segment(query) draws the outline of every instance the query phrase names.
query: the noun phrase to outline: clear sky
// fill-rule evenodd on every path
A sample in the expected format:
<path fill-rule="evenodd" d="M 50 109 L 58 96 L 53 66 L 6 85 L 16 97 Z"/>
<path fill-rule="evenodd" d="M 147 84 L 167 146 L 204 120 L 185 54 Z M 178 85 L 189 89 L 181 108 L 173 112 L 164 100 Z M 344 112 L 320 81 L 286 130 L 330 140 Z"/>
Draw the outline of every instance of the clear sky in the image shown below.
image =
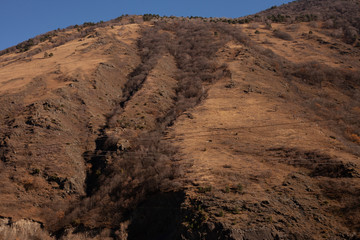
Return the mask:
<path fill-rule="evenodd" d="M 71 25 L 80 24 L 87 22 L 97 22 L 101 20 L 106 21 L 117 17 L 123 14 L 135 14 L 139 15 L 149 13 L 170 16 L 192 16 L 215 17 L 230 17 L 232 18 L 244 16 L 264 10 L 272 6 L 290 2 L 290 0 L 183 0 L 155 0 L 151 1 L 139 0 L 0 0 L 0 50 L 10 47 L 37 35 L 59 28 L 64 28 Z"/>

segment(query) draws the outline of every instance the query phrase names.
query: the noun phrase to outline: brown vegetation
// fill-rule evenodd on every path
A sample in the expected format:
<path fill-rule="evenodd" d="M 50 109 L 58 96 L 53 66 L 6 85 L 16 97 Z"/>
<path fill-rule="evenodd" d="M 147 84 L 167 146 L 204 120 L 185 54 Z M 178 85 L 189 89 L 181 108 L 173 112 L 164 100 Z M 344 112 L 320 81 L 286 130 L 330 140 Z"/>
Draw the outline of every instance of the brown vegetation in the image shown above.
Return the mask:
<path fill-rule="evenodd" d="M 327 18 L 322 12 L 315 16 L 312 11 L 296 13 L 305 1 L 298 1 L 288 5 L 270 9 L 255 16 L 239 19 L 161 17 L 157 15 L 123 16 L 108 22 L 86 23 L 55 31 L 36 37 L 0 53 L 2 94 L 0 139 L 1 201 L 0 237 L 47 238 L 49 229 L 58 239 L 86 238 L 143 239 L 211 239 L 215 238 L 242 239 L 317 239 L 322 238 L 357 239 L 359 230 L 358 211 L 359 145 L 360 65 L 355 61 L 359 56 L 355 46 L 358 34 L 353 13 L 342 22 L 337 17 Z M 328 34 L 326 28 L 342 29 L 344 44 Z M 354 12 L 341 8 L 353 3 L 342 3 L 328 7 L 337 12 Z M 315 8 L 323 7 L 326 1 L 306 1 Z M 22 224 L 34 227 L 33 231 L 18 228 Z M 21 73 L 21 64 L 34 71 Z M 322 26 L 305 22 L 325 21 Z M 17 221 L 24 218 L 35 220 L 23 223 Z M 33 70 L 32 64 L 43 68 Z M 79 59 L 86 59 L 84 64 L 78 63 Z M 315 48 L 320 54 L 314 55 Z"/>
<path fill-rule="evenodd" d="M 355 1 L 346 1 L 340 0 L 336 1 L 326 0 L 301 0 L 299 1 L 295 1 L 279 7 L 274 7 L 259 13 L 257 15 L 273 22 L 305 22 L 322 21 L 324 22 L 323 27 L 333 30 L 340 30 L 344 33 L 340 36 L 347 44 L 352 44 L 356 42 L 359 37 L 360 30 L 359 19 L 359 3 Z"/>

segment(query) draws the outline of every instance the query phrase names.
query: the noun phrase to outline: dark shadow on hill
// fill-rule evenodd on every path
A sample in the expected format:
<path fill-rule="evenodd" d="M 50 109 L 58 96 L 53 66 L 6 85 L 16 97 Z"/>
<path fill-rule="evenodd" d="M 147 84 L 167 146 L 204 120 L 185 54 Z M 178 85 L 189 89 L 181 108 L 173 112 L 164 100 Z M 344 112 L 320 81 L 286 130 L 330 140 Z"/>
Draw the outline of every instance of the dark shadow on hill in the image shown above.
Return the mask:
<path fill-rule="evenodd" d="M 180 239 L 181 233 L 182 212 L 181 205 L 185 199 L 185 194 L 182 190 L 177 192 L 158 193 L 148 198 L 138 206 L 131 216 L 132 219 L 128 229 L 128 240 L 159 240 L 174 239 L 172 240 Z"/>

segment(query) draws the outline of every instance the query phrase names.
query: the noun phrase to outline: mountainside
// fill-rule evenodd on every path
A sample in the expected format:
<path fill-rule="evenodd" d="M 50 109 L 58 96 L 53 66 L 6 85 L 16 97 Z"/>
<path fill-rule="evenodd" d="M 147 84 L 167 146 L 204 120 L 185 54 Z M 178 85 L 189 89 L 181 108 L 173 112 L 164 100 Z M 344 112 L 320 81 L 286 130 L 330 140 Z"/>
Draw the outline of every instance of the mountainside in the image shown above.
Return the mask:
<path fill-rule="evenodd" d="M 275 6 L 260 13 L 254 16 L 255 19 L 260 17 L 265 18 L 271 21 L 280 22 L 285 22 L 300 21 L 304 22 L 321 21 L 322 28 L 332 30 L 327 32 L 327 34 L 333 37 L 343 39 L 346 43 L 355 45 L 359 48 L 360 44 L 358 38 L 360 31 L 360 17 L 359 13 L 360 9 L 360 5 L 359 1 L 353 0 L 338 0 L 334 1 L 330 0 L 299 0 L 277 7 Z"/>
<path fill-rule="evenodd" d="M 156 15 L 122 16 L 108 22 L 88 23 L 46 33 L 0 52 L 0 181 L 0 239 L 282 239 L 360 239 L 360 79 L 359 10 L 357 1 L 319 1 L 301 0 L 240 19 L 160 17 Z M 344 23 L 335 26 L 341 15 Z"/>

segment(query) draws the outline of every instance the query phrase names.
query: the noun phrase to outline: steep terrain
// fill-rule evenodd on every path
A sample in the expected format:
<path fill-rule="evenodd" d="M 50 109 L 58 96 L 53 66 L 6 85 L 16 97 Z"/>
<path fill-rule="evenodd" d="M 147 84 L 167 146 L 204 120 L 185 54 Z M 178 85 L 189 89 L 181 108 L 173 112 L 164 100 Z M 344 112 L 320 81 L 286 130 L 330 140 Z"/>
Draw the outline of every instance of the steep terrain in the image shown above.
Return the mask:
<path fill-rule="evenodd" d="M 340 35 L 333 35 L 326 18 L 304 19 L 293 13 L 300 5 L 310 13 L 325 1 L 307 1 L 303 0 L 265 11 L 245 20 L 186 18 L 161 18 L 155 15 L 123 16 L 105 23 L 89 23 L 47 33 L 1 52 L 0 61 L 1 124 L 0 133 L 0 239 L 356 239 L 360 238 L 360 124 L 360 53 L 357 34 L 355 41 L 349 41 L 345 26 Z M 289 21 L 275 21 L 282 15 L 289 14 Z M 332 11 L 343 1 L 338 1 L 327 8 Z M 347 22 L 355 29 L 353 20 Z"/>

